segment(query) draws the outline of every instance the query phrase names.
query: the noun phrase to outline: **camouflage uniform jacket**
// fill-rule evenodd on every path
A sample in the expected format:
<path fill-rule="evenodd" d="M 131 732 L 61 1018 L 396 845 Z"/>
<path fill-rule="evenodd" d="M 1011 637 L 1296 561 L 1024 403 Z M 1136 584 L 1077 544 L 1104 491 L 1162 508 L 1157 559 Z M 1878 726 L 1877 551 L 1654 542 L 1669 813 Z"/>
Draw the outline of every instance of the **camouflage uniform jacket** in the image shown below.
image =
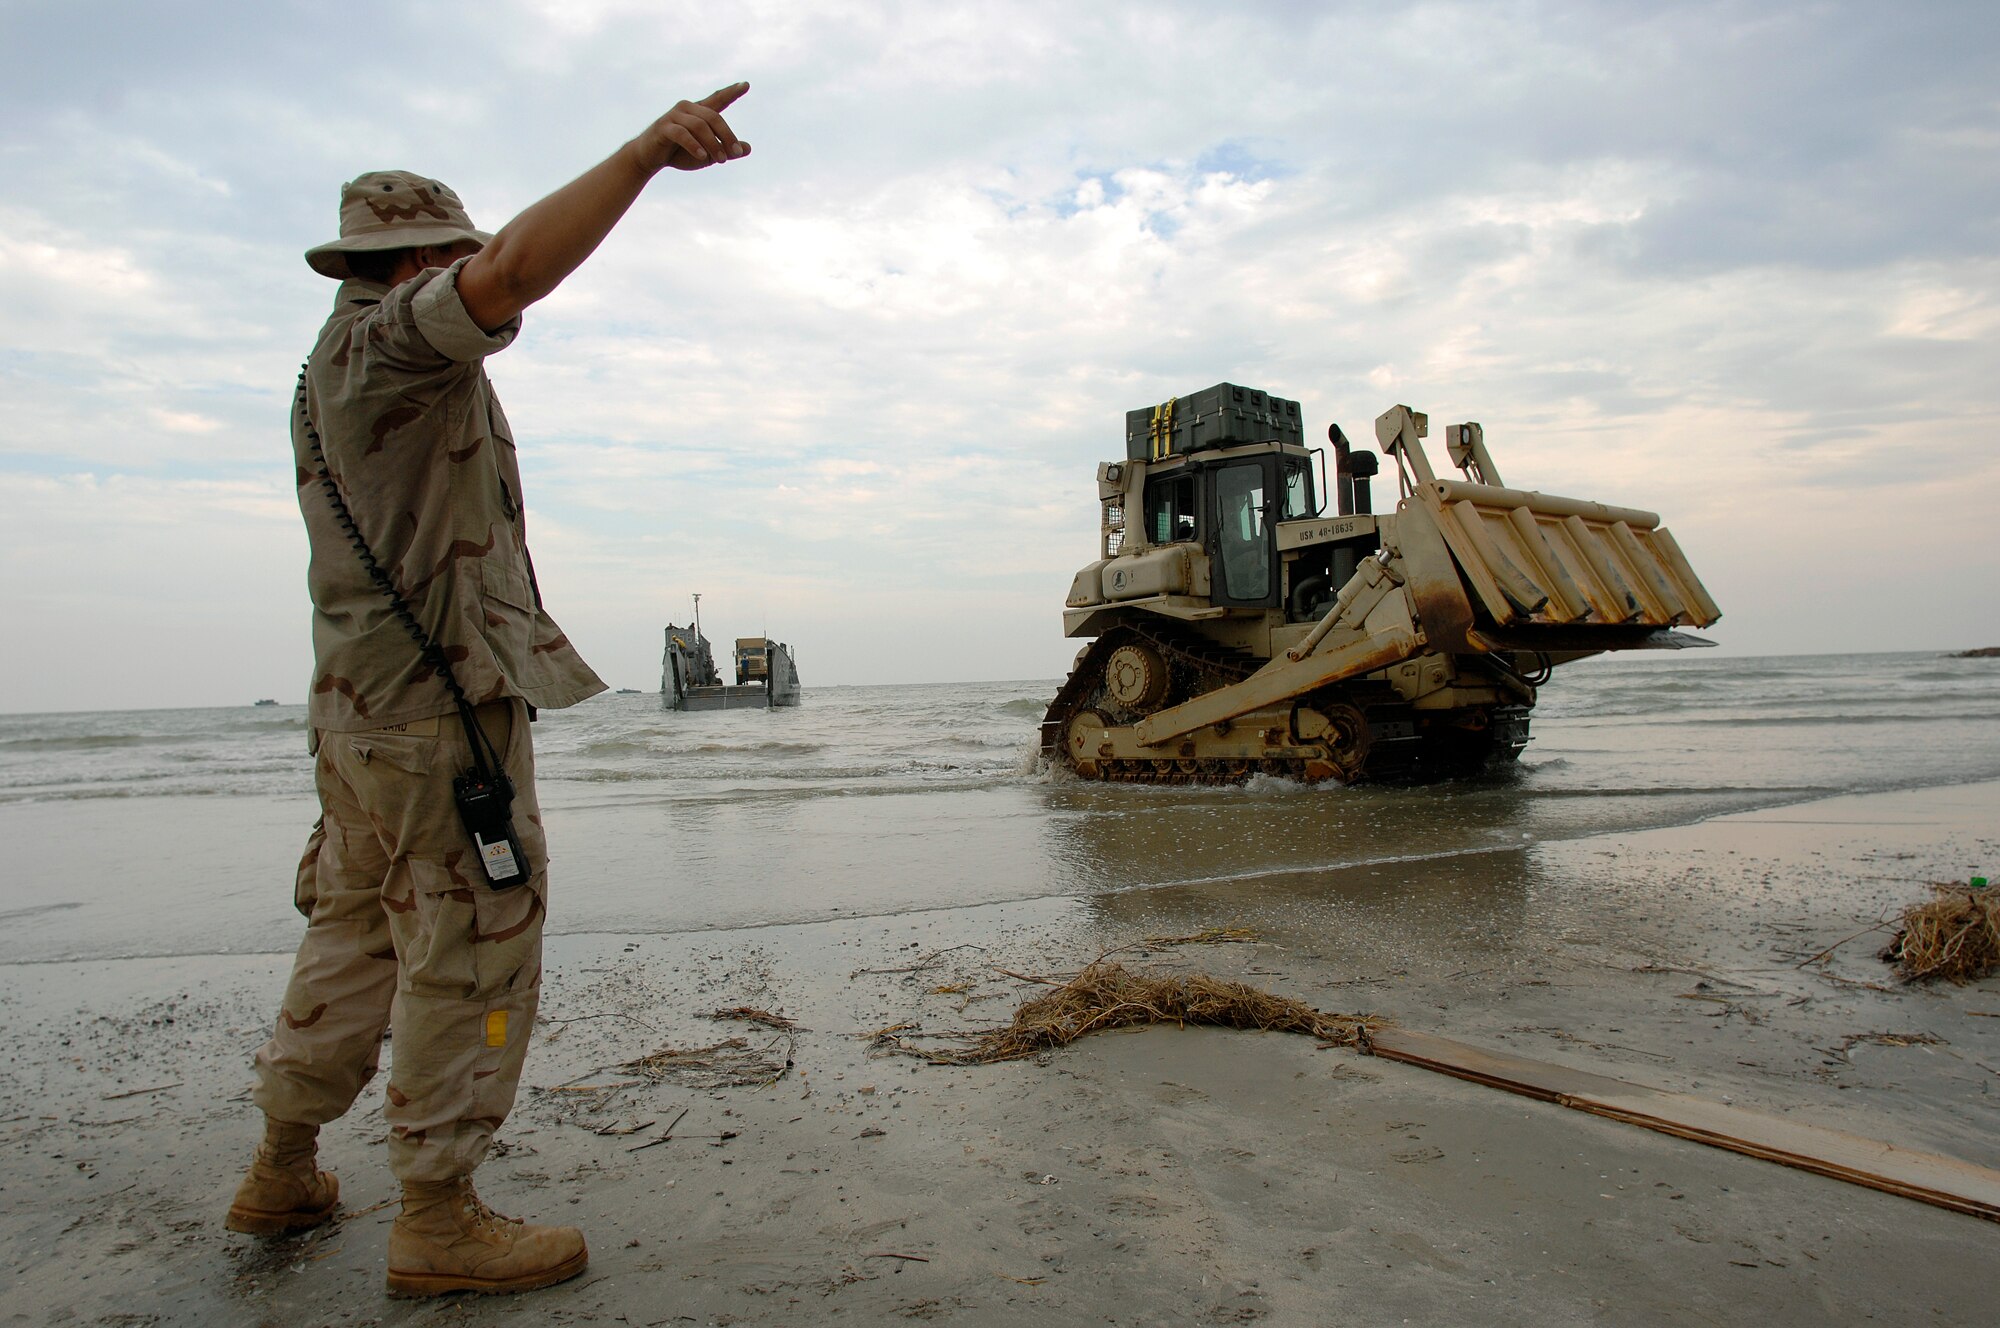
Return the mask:
<path fill-rule="evenodd" d="M 489 336 L 471 320 L 456 290 L 461 263 L 430 270 L 394 288 L 355 280 L 344 281 L 306 369 L 306 404 L 332 474 L 369 547 L 450 662 L 460 684 L 474 704 L 516 695 L 536 707 L 566 707 L 605 689 L 542 607 L 525 541 L 519 468 L 513 438 L 483 367 L 484 356 L 508 346 L 521 328 L 518 318 Z M 309 537 L 315 668 L 309 703 L 309 724 L 315 731 L 360 732 L 450 712 L 454 702 L 365 570 L 330 505 L 295 402 L 292 431 L 301 508 Z"/>

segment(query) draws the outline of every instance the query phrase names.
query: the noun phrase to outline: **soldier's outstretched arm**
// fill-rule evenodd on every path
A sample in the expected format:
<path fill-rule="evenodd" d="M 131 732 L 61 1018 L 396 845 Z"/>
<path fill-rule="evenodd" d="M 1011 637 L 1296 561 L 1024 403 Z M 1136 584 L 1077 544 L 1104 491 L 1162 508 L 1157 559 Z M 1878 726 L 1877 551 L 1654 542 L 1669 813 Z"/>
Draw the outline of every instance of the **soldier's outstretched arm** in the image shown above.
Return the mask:
<path fill-rule="evenodd" d="M 460 296 L 473 321 L 488 332 L 501 327 L 528 306 L 549 294 L 593 252 L 655 175 L 663 169 L 695 170 L 748 156 L 751 145 L 738 139 L 721 114 L 749 88 L 741 81 L 694 102 L 683 101 L 598 165 L 523 211 L 495 234 L 493 241 L 466 262 L 457 279 Z"/>

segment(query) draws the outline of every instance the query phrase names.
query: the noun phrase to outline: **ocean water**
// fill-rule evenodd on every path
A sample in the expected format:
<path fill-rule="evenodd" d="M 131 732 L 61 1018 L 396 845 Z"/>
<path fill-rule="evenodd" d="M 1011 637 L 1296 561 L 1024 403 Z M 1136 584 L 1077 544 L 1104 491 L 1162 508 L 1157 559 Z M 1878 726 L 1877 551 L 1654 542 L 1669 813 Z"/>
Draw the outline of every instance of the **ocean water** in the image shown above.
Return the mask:
<path fill-rule="evenodd" d="M 553 846 L 551 931 L 666 932 L 874 916 L 1019 900 L 1084 897 L 1486 852 L 1852 793 L 2000 779 L 2000 662 L 1915 653 L 1751 658 L 1665 652 L 1588 660 L 1562 669 L 1541 690 L 1531 744 L 1516 768 L 1459 784 L 1414 788 L 1304 786 L 1267 778 L 1236 788 L 1151 788 L 1083 782 L 1044 769 L 1035 757 L 1039 719 L 1058 681 L 808 688 L 798 709 L 685 714 L 664 710 L 656 694 L 605 695 L 536 725 L 541 794 Z M 314 812 L 303 706 L 0 716 L 0 828 L 17 850 L 0 892 L 0 961 L 289 950 L 299 925 L 289 906 L 291 868 Z"/>

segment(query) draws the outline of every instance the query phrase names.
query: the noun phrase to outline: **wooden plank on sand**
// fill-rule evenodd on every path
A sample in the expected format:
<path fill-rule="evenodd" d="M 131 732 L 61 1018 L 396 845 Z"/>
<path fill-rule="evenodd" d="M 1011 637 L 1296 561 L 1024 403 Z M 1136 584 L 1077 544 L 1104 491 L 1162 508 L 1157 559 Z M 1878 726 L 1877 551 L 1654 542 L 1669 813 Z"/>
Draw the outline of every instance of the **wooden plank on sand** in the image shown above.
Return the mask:
<path fill-rule="evenodd" d="M 1515 1057 L 1438 1036 L 1383 1026 L 1372 1031 L 1372 1054 L 1593 1114 L 2000 1222 L 2000 1172 L 1955 1159 L 1678 1093 L 1669 1092 L 1555 1064 Z"/>

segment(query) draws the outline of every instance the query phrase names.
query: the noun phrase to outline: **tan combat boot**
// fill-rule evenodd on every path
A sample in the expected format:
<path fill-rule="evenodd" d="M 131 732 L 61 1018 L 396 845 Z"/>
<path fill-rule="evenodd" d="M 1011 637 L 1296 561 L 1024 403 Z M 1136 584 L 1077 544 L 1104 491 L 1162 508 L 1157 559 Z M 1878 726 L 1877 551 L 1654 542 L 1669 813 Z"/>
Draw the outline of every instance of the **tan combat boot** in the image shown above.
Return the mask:
<path fill-rule="evenodd" d="M 228 1230 L 247 1234 L 274 1235 L 318 1225 L 327 1220 L 338 1202 L 339 1184 L 333 1175 L 315 1167 L 318 1126 L 280 1121 L 267 1117 L 265 1135 L 229 1209 L 225 1224 Z"/>
<path fill-rule="evenodd" d="M 494 1213 L 480 1201 L 468 1176 L 440 1183 L 403 1185 L 402 1213 L 394 1220 L 389 1238 L 387 1284 L 391 1296 L 420 1297 L 456 1292 L 513 1293 L 544 1287 L 571 1278 L 585 1269 L 588 1254 L 582 1233 L 575 1228 L 532 1225 Z"/>

